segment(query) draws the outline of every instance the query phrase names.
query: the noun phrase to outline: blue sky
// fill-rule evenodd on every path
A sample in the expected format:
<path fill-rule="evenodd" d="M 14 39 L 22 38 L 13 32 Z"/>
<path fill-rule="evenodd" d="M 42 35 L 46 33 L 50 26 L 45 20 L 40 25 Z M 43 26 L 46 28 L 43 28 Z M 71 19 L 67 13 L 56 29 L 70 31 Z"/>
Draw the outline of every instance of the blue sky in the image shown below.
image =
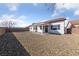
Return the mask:
<path fill-rule="evenodd" d="M 10 20 L 8 19 L 16 21 L 19 25 L 16 26 L 19 26 L 24 27 L 30 25 L 34 22 L 40 22 L 53 19 L 63 17 L 67 18 L 69 20 L 74 20 L 79 19 L 79 7 L 78 9 L 79 5 L 79 4 L 76 3 L 76 4 L 69 3 L 71 4 L 65 3 L 46 3 L 48 4 L 44 3 L 25 3 L 21 4 L 23 3 L 19 4 L 21 3 L 17 4 L 19 3 L 15 4 L 16 3 L 12 4 L 7 3 L 5 4 L 0 4 L 0 21 L 5 20 L 5 19 Z"/>

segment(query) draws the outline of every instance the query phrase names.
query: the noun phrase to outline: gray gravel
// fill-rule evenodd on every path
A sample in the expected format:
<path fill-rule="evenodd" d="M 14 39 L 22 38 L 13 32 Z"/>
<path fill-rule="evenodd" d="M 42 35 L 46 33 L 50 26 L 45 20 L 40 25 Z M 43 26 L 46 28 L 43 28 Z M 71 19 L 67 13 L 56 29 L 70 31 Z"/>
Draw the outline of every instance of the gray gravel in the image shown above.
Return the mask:
<path fill-rule="evenodd" d="M 14 35 L 12 33 L 8 32 L 9 33 L 6 33 L 0 37 L 0 55 L 3 56 L 25 56 L 30 54 L 24 49 L 24 48 Z"/>

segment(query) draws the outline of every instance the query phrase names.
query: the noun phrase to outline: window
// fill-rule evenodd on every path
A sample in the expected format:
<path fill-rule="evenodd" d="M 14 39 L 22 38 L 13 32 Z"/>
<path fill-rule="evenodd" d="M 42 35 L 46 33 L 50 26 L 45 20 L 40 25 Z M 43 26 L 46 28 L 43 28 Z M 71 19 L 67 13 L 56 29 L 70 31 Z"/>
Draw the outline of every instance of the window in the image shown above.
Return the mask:
<path fill-rule="evenodd" d="M 51 25 L 51 29 L 53 30 L 53 25 Z"/>
<path fill-rule="evenodd" d="M 34 26 L 33 29 L 36 30 L 37 30 L 37 26 Z"/>
<path fill-rule="evenodd" d="M 34 30 L 34 27 L 33 28 Z"/>
<path fill-rule="evenodd" d="M 51 30 L 59 30 L 60 29 L 60 25 L 51 25 Z"/>
<path fill-rule="evenodd" d="M 58 25 L 58 31 L 60 29 L 60 25 Z"/>
<path fill-rule="evenodd" d="M 42 26 L 40 26 L 40 29 L 42 29 Z"/>

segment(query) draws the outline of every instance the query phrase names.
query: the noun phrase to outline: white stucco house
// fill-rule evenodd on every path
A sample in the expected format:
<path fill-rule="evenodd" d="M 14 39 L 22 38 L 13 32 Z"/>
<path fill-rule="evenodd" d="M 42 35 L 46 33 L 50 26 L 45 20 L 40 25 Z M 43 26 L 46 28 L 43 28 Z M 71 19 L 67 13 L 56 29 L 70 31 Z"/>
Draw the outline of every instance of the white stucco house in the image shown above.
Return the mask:
<path fill-rule="evenodd" d="M 32 32 L 37 32 L 46 33 L 44 32 L 48 33 L 61 34 L 65 34 L 67 30 L 68 25 L 68 21 L 64 18 L 60 18 L 56 19 L 50 20 L 44 22 L 34 23 L 31 25 L 30 24 L 29 30 Z"/>

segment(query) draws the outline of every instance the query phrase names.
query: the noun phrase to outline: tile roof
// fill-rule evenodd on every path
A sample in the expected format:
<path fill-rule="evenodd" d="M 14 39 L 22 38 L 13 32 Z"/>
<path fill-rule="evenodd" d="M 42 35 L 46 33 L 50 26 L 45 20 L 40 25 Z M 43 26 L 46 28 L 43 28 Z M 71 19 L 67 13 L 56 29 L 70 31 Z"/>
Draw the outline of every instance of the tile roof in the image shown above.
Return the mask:
<path fill-rule="evenodd" d="M 74 20 L 69 22 L 72 24 L 75 25 L 79 24 L 79 20 Z"/>
<path fill-rule="evenodd" d="M 32 25 L 29 26 L 36 25 L 46 25 L 50 23 L 53 23 L 63 21 L 67 19 L 65 18 L 56 18 L 58 19 L 54 19 L 42 22 L 37 23 L 33 23 Z"/>
<path fill-rule="evenodd" d="M 66 18 L 57 18 L 59 19 L 54 19 L 43 22 L 45 23 L 51 23 L 58 22 L 66 20 Z"/>

